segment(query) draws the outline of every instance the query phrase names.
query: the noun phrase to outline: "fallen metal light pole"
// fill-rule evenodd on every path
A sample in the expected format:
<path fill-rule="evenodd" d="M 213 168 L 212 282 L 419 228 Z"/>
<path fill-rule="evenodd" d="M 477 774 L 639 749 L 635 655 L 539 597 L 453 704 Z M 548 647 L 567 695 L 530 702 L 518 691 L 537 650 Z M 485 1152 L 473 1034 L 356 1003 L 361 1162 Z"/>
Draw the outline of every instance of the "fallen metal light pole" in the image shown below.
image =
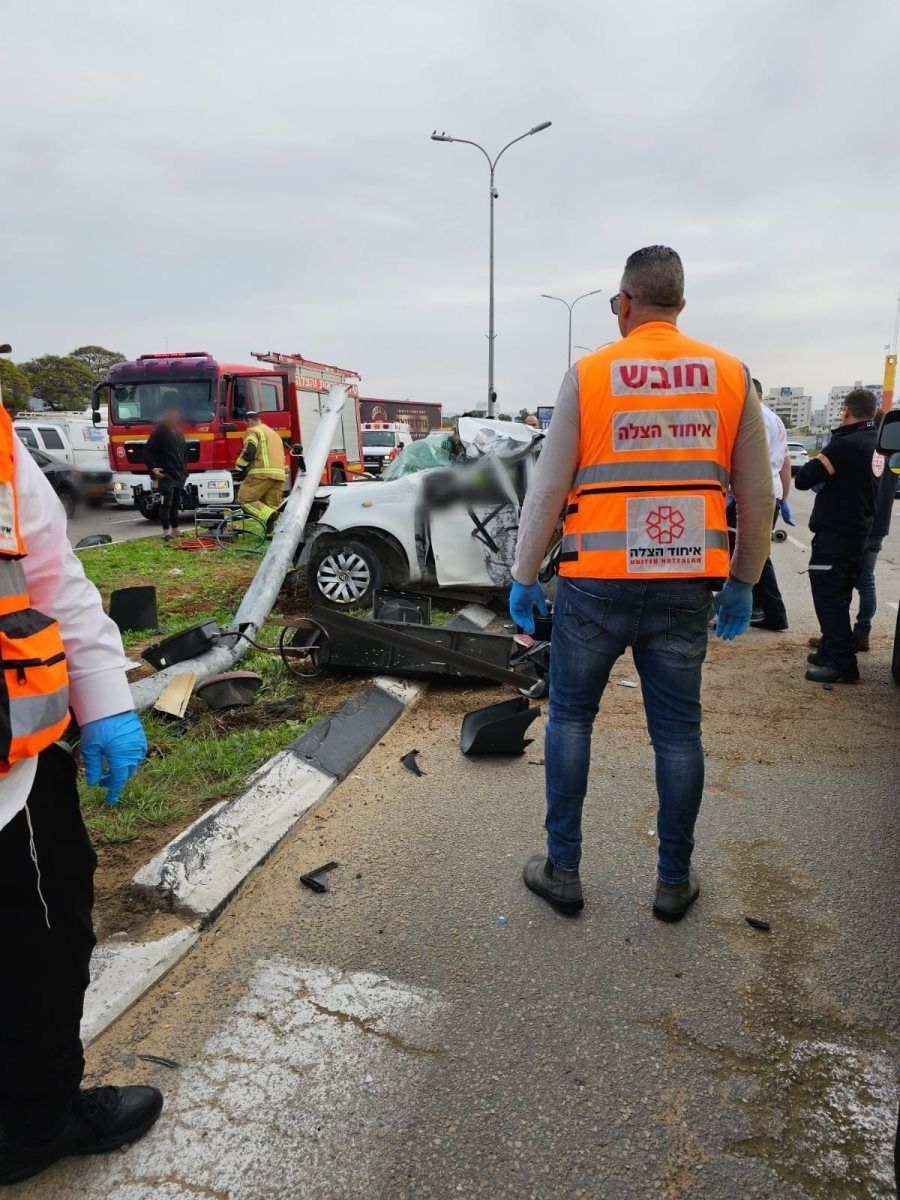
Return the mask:
<path fill-rule="evenodd" d="M 309 446 L 304 448 L 306 471 L 297 477 L 278 523 L 271 543 L 241 602 L 232 624 L 225 628 L 217 645 L 196 658 L 181 662 L 132 685 L 132 695 L 138 712 L 150 707 L 174 676 L 192 672 L 198 681 L 231 668 L 250 648 L 249 641 L 237 634 L 240 629 L 250 638 L 255 637 L 271 611 L 298 546 L 331 449 L 347 395 L 347 387 L 337 384 L 329 392 L 322 406 L 320 421 Z"/>

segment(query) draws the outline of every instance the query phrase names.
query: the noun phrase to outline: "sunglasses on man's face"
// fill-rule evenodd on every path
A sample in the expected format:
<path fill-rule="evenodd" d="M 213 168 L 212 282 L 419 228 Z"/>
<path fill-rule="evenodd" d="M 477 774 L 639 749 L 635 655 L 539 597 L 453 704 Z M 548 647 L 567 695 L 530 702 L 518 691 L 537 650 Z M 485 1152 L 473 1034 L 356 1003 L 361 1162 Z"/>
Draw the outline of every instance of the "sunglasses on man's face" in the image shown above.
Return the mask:
<path fill-rule="evenodd" d="M 622 296 L 632 300 L 631 294 L 623 290 L 610 297 L 610 304 L 613 315 L 619 315 L 620 301 Z"/>

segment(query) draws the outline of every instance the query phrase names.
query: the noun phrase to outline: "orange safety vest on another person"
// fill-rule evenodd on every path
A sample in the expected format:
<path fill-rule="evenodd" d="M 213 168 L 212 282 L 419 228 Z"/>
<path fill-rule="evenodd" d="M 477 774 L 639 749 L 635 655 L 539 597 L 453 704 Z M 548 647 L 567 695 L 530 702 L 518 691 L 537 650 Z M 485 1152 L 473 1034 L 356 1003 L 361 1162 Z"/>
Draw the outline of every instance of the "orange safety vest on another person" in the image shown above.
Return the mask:
<path fill-rule="evenodd" d="M 622 340 L 579 361 L 580 440 L 578 466 L 566 508 L 560 570 L 565 577 L 620 579 L 688 578 L 726 578 L 729 572 L 730 556 L 725 511 L 733 448 L 751 377 L 740 360 L 685 336 L 669 322 L 648 322 Z"/>
<path fill-rule="evenodd" d="M 60 738 L 69 723 L 68 698 L 68 676 L 61 633 L 55 621 L 30 607 L 30 600 L 21 559 L 28 553 L 20 535 L 15 484 L 15 457 L 16 436 L 8 413 L 0 404 L 0 776 L 6 775 L 15 762 L 34 756 Z"/>

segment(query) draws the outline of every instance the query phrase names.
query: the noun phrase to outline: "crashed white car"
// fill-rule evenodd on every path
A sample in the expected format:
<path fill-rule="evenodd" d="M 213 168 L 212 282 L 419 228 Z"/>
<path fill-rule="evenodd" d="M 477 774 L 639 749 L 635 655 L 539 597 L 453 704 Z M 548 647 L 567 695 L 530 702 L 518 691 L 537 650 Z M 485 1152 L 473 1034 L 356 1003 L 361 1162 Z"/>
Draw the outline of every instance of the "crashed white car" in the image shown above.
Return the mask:
<path fill-rule="evenodd" d="M 300 563 L 313 601 L 346 608 L 368 607 L 377 588 L 503 592 L 510 586 L 520 509 L 545 433 L 519 423 L 461 417 L 454 431 L 440 431 L 407 445 L 379 479 L 324 487 L 317 493 L 307 526 Z"/>

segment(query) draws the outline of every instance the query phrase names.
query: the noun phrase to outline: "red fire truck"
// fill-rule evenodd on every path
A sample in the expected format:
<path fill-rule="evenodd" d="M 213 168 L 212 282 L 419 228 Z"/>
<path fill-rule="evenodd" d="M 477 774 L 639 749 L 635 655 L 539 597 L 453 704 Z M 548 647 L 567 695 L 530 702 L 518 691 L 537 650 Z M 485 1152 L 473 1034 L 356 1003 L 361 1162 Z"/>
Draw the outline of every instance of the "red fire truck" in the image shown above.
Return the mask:
<path fill-rule="evenodd" d="M 230 471 L 239 455 L 246 426 L 246 412 L 254 410 L 290 444 L 310 440 L 318 423 L 323 397 L 334 384 L 348 384 L 350 392 L 322 482 L 342 482 L 349 471 L 362 469 L 357 372 L 308 360 L 298 354 L 252 353 L 262 367 L 217 362 L 207 351 L 145 354 L 134 361 L 114 364 L 94 391 L 93 402 L 96 423 L 101 403 L 108 405 L 109 453 L 115 499 L 122 505 L 136 505 L 143 515 L 153 520 L 156 510 L 151 479 L 144 461 L 143 448 L 163 410 L 175 406 L 181 411 L 188 454 L 189 478 L 185 496 L 185 508 L 231 502 L 234 492 Z"/>

